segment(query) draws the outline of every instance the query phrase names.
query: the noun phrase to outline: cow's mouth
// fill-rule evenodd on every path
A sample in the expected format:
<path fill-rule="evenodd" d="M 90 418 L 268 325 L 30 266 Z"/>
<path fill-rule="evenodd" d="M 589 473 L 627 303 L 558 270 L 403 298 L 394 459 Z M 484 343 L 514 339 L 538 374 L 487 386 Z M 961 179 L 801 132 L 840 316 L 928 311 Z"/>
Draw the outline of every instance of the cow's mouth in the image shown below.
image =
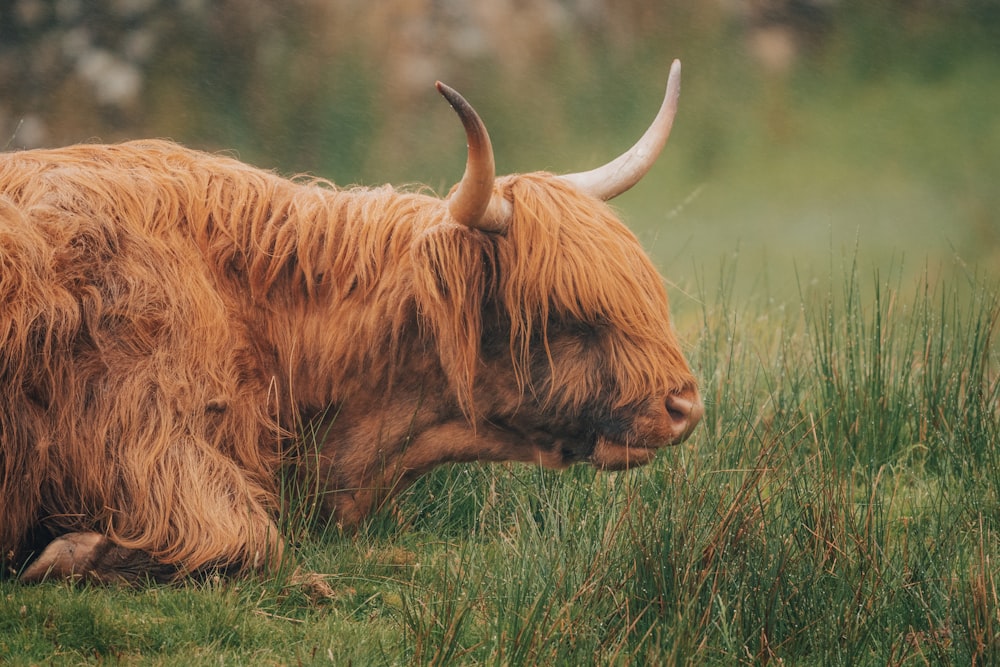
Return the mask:
<path fill-rule="evenodd" d="M 607 470 L 619 470 L 644 465 L 652 461 L 661 448 L 680 444 L 690 436 L 704 413 L 704 408 L 696 389 L 692 386 L 671 395 L 661 404 L 656 403 L 637 406 L 623 415 L 603 422 L 599 431 L 603 437 L 598 438 L 589 459 L 594 466 Z"/>
<path fill-rule="evenodd" d="M 606 418 L 599 420 L 589 420 L 583 418 L 560 424 L 550 422 L 543 426 L 534 423 L 529 426 L 509 420 L 494 417 L 488 423 L 523 443 L 530 443 L 535 455 L 530 459 L 552 468 L 564 468 L 574 464 L 586 462 L 602 470 L 613 471 L 637 467 L 650 463 L 662 447 L 671 443 L 640 437 L 626 420 Z"/>
<path fill-rule="evenodd" d="M 591 464 L 600 469 L 610 471 L 623 470 L 648 464 L 654 459 L 660 448 L 635 444 L 625 444 L 603 437 L 599 437 L 596 442 L 588 460 Z"/>
<path fill-rule="evenodd" d="M 599 469 L 611 471 L 622 470 L 649 464 L 655 457 L 662 445 L 668 444 L 653 434 L 637 431 L 634 413 L 608 414 L 595 424 L 595 436 L 586 460 Z"/>
<path fill-rule="evenodd" d="M 630 438 L 620 438 L 618 433 L 606 433 L 596 429 L 589 431 L 586 435 L 574 434 L 554 438 L 557 444 L 562 466 L 570 465 L 580 462 L 586 462 L 602 470 L 612 471 L 623 470 L 648 464 L 653 460 L 661 447 L 657 444 L 629 442 Z"/>

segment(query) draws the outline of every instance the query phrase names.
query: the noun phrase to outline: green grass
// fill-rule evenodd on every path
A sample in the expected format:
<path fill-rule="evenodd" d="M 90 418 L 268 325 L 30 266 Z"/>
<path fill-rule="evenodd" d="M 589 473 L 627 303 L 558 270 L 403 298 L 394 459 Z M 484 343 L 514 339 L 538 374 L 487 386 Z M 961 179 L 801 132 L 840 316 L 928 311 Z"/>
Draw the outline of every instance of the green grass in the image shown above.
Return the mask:
<path fill-rule="evenodd" d="M 1000 659 L 1000 608 L 995 564 L 1000 557 L 1000 356 L 995 341 L 1000 310 L 996 278 L 980 276 L 910 282 L 867 276 L 849 262 L 841 275 L 801 286 L 796 302 L 734 299 L 737 270 L 724 264 L 710 292 L 699 292 L 700 309 L 680 313 L 693 364 L 702 375 L 708 413 L 694 438 L 641 471 L 604 475 L 582 466 L 560 474 L 517 465 L 446 467 L 419 481 L 396 505 L 350 538 L 325 530 L 300 533 L 299 556 L 306 568 L 328 574 L 335 597 L 317 601 L 281 581 L 214 581 L 136 591 L 51 584 L 29 587 L 0 582 L 0 654 L 12 664 L 148 663 L 177 664 L 756 664 L 775 658 L 796 665 L 918 664 L 993 665 Z M 302 507 L 287 522 L 296 529 L 314 520 Z"/>
<path fill-rule="evenodd" d="M 673 138 L 657 166 L 634 190 L 614 202 L 670 280 L 675 319 L 706 396 L 707 416 L 692 439 L 641 471 L 604 475 L 582 466 L 559 474 L 516 465 L 446 467 L 420 480 L 393 506 L 348 538 L 318 525 L 311 507 L 299 504 L 282 521 L 304 568 L 328 574 L 334 598 L 317 601 L 282 580 L 213 581 L 139 590 L 0 582 L 0 664 L 593 664 L 760 664 L 772 659 L 795 665 L 986 665 L 1000 663 L 1000 350 L 996 342 L 1000 304 L 1000 188 L 999 64 L 992 39 L 950 24 L 929 33 L 887 21 L 855 26 L 781 79 L 770 78 L 747 56 L 735 31 L 714 19 L 691 33 L 681 20 L 653 28 L 647 41 L 616 46 L 568 41 L 521 77 L 488 63 L 464 63 L 459 86 L 491 127 L 500 171 L 589 169 L 627 146 L 643 131 L 656 107 L 670 57 L 684 59 L 684 92 Z M 174 48 L 149 84 L 151 136 L 171 136 L 210 149 L 237 148 L 247 161 L 291 173 L 307 169 L 345 183 L 423 182 L 444 193 L 464 167 L 464 138 L 450 111 L 432 92 L 408 105 L 385 105 L 382 71 L 363 57 L 321 61 L 315 72 L 279 61 L 261 74 L 261 89 L 241 91 L 212 58 Z"/>

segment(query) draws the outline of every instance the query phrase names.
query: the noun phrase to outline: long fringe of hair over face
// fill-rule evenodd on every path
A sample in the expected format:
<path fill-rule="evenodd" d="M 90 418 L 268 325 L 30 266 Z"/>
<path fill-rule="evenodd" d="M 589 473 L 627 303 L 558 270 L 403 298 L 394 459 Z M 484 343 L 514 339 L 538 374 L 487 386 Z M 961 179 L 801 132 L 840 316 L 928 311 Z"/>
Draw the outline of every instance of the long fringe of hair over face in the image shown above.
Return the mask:
<path fill-rule="evenodd" d="M 512 204 L 513 218 L 504 234 L 495 235 L 446 229 L 424 235 L 417 244 L 422 266 L 418 271 L 418 301 L 425 305 L 421 312 L 433 325 L 442 358 L 452 368 L 459 395 L 471 396 L 479 352 L 480 318 L 491 306 L 498 309 L 509 326 L 510 355 L 521 390 L 528 389 L 532 348 L 539 341 L 547 348 L 549 323 L 556 321 L 578 321 L 612 333 L 606 344 L 616 392 L 614 408 L 636 403 L 652 395 L 662 396 L 692 384 L 694 380 L 671 327 L 663 281 L 634 236 L 607 205 L 582 194 L 550 173 L 537 173 L 500 178 L 497 191 Z M 571 407 L 578 407 L 597 390 L 588 378 L 572 378 L 578 388 L 555 386 Z"/>

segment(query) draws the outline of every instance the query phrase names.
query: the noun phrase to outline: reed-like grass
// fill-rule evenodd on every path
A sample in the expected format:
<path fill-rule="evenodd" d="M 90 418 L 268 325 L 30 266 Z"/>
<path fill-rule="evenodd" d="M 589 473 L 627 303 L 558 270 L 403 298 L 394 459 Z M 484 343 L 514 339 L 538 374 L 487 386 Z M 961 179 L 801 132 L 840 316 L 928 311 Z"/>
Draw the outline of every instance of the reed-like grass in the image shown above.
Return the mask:
<path fill-rule="evenodd" d="M 801 287 L 797 303 L 733 302 L 732 271 L 723 270 L 716 293 L 700 295 L 701 311 L 684 337 L 697 341 L 690 357 L 702 375 L 707 414 L 696 436 L 642 471 L 608 476 L 581 466 L 560 474 L 523 466 L 453 466 L 429 475 L 352 537 L 318 523 L 296 484 L 289 484 L 287 527 L 304 567 L 327 574 L 335 597 L 316 601 L 287 579 L 214 581 L 136 591 L 51 584 L 29 587 L 0 582 L 0 657 L 13 664 L 143 663 L 366 664 L 760 664 L 774 659 L 797 665 L 920 664 L 989 665 L 1000 661 L 1000 605 L 995 574 L 1000 553 L 1000 358 L 995 341 L 1000 313 L 997 285 L 984 277 L 901 286 L 849 266 L 844 276 Z"/>

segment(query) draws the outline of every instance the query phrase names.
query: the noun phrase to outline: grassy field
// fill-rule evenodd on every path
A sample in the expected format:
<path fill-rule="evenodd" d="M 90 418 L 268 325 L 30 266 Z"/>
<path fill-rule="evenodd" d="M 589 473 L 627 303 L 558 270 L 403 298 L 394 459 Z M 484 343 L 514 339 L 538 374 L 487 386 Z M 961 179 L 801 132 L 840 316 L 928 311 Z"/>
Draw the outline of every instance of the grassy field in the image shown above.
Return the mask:
<path fill-rule="evenodd" d="M 29 587 L 0 582 L 0 656 L 11 664 L 147 663 L 152 664 L 758 664 L 774 658 L 789 664 L 995 664 L 1000 658 L 1000 610 L 996 564 L 1000 558 L 1000 360 L 995 342 L 1000 311 L 996 281 L 989 276 L 901 284 L 848 267 L 844 274 L 802 288 L 795 306 L 731 297 L 736 271 L 724 265 L 715 291 L 700 295 L 701 311 L 682 313 L 692 361 L 703 375 L 708 414 L 694 437 L 642 471 L 602 475 L 582 466 L 560 474 L 522 466 L 454 466 L 422 479 L 392 508 L 351 537 L 308 525 L 307 507 L 286 518 L 303 565 L 328 575 L 335 596 L 318 601 L 280 580 L 213 581 L 135 591 L 51 584 Z"/>
<path fill-rule="evenodd" d="M 351 537 L 311 524 L 307 505 L 284 519 L 302 567 L 327 575 L 335 596 L 317 601 L 283 578 L 206 582 L 132 590 L 0 582 L 0 664 L 272 664 L 401 665 L 412 664 L 569 665 L 596 664 L 1000 665 L 1000 272 L 1000 122 L 1000 64 L 991 50 L 943 61 L 931 43 L 911 65 L 893 60 L 890 24 L 851 63 L 811 63 L 779 83 L 764 80 L 740 52 L 711 53 L 688 46 L 680 116 L 667 153 L 644 183 L 615 203 L 668 277 L 677 329 L 702 383 L 708 413 L 693 438 L 640 471 L 602 475 L 582 465 L 560 474 L 523 466 L 453 466 L 431 473 Z M 498 87 L 485 77 L 462 88 L 491 125 L 500 171 L 588 168 L 629 144 L 650 119 L 673 44 L 597 71 L 601 58 L 542 71 L 566 86 Z M 380 154 L 364 134 L 345 143 L 359 150 L 336 163 L 302 163 L 301 145 L 243 123 L 231 107 L 220 106 L 218 124 L 205 124 L 204 147 L 237 146 L 249 161 L 291 172 L 306 168 L 345 182 L 424 182 L 443 192 L 461 172 L 464 140 L 451 114 L 429 89 L 431 100 L 412 125 L 424 134 Z M 323 149 L 347 131 L 367 132 L 370 99 L 353 111 L 340 98 Z M 298 129 L 303 110 L 288 104 L 276 125 Z M 880 63 L 874 74 L 858 63 Z"/>

